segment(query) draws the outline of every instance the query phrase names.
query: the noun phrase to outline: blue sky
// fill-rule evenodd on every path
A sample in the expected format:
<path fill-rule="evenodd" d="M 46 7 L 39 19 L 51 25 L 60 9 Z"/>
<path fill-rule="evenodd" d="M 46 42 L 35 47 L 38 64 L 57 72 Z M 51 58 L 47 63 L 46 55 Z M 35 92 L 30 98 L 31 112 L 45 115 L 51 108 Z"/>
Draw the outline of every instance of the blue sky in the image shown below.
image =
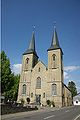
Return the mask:
<path fill-rule="evenodd" d="M 4 50 L 5 51 L 10 60 L 11 64 L 11 68 L 12 68 L 14 72 L 19 72 L 20 66 L 21 68 L 22 58 L 22 53 L 28 48 L 31 38 L 34 24 L 36 26 L 35 30 L 36 50 L 40 60 L 42 60 L 47 66 L 47 50 L 50 46 L 52 38 L 54 23 L 55 20 L 56 22 L 56 26 L 59 42 L 64 54 L 64 67 L 65 73 L 64 71 L 65 80 L 64 80 L 67 85 L 68 81 L 74 80 L 77 86 L 79 92 L 80 90 L 80 43 L 80 0 L 2 0 L 1 7 L 1 17 L 2 23 L 1 21 L 2 27 L 1 32 L 2 44 L 1 42 L 2 50 Z"/>

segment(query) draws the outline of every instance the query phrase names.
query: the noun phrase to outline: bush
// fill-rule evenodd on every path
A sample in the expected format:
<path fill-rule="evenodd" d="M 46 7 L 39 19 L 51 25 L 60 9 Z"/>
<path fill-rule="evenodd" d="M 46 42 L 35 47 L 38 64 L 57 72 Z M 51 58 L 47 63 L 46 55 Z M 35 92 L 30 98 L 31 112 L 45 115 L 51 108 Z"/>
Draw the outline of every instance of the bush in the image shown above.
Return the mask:
<path fill-rule="evenodd" d="M 51 104 L 54 108 L 55 106 L 55 105 L 53 101 L 51 101 Z"/>
<path fill-rule="evenodd" d="M 30 98 L 25 99 L 27 100 L 28 104 L 30 103 Z"/>
<path fill-rule="evenodd" d="M 25 102 L 23 98 L 20 99 L 22 105 L 24 105 Z"/>
<path fill-rule="evenodd" d="M 6 105 L 1 105 L 1 115 L 7 114 L 11 114 L 21 112 L 25 112 L 29 111 L 38 110 L 38 108 L 37 107 L 31 108 L 24 107 L 20 106 L 13 106 L 5 104 Z"/>
<path fill-rule="evenodd" d="M 51 105 L 51 101 L 49 100 L 45 101 L 48 103 L 46 104 L 50 106 Z"/>

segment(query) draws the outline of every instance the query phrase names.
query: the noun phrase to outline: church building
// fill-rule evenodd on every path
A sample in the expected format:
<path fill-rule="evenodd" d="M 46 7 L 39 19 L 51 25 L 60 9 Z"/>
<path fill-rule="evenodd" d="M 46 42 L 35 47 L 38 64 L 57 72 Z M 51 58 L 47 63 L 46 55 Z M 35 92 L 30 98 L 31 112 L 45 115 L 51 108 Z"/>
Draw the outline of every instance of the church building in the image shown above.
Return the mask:
<path fill-rule="evenodd" d="M 33 31 L 32 36 L 28 49 L 23 53 L 22 65 L 22 69 L 21 73 L 19 86 L 18 97 L 17 101 L 20 102 L 21 99 L 23 98 L 25 102 L 26 104 L 27 102 L 27 98 L 30 98 L 30 103 L 35 104 L 47 105 L 47 100 L 51 100 L 49 101 L 54 102 L 55 106 L 61 107 L 66 106 L 70 106 L 72 104 L 72 100 L 71 93 L 67 86 L 64 84 L 63 71 L 64 73 L 63 66 L 63 52 L 59 44 L 58 36 L 57 35 L 56 28 L 54 28 L 54 30 L 52 38 L 51 44 L 47 51 L 48 55 L 48 62 L 47 66 L 40 60 L 37 54 L 35 46 L 35 35 Z"/>

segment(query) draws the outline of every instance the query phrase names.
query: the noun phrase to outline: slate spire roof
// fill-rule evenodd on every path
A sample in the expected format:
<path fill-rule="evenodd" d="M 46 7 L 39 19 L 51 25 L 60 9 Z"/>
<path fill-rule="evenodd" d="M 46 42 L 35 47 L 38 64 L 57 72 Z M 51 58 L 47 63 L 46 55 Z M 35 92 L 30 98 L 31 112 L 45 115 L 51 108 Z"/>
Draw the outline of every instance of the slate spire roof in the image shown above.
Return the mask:
<path fill-rule="evenodd" d="M 51 45 L 49 49 L 47 50 L 51 50 L 60 48 L 60 47 L 57 34 L 56 29 L 56 27 L 54 27 L 54 32 L 53 33 Z"/>
<path fill-rule="evenodd" d="M 23 55 L 33 53 L 37 56 L 37 54 L 35 48 L 35 36 L 34 31 L 33 31 L 31 40 L 28 48 L 23 54 Z"/>
<path fill-rule="evenodd" d="M 32 34 L 32 38 L 30 42 L 29 47 L 28 49 L 34 51 L 35 53 L 35 38 L 34 31 Z"/>

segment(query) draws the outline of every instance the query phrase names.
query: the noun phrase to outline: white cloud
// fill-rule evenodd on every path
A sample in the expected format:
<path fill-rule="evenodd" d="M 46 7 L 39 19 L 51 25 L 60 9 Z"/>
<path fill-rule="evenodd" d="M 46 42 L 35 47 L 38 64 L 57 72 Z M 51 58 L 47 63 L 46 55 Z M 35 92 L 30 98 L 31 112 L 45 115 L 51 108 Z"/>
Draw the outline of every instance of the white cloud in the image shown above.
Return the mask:
<path fill-rule="evenodd" d="M 14 64 L 12 67 L 12 71 L 16 76 L 16 74 L 20 74 L 21 72 L 22 64 Z"/>
<path fill-rule="evenodd" d="M 68 71 L 71 72 L 69 71 L 79 70 L 80 68 L 80 66 L 66 66 L 65 68 L 64 66 L 64 71 Z"/>
<path fill-rule="evenodd" d="M 65 70 L 64 73 L 64 79 L 69 79 L 69 75 Z"/>

